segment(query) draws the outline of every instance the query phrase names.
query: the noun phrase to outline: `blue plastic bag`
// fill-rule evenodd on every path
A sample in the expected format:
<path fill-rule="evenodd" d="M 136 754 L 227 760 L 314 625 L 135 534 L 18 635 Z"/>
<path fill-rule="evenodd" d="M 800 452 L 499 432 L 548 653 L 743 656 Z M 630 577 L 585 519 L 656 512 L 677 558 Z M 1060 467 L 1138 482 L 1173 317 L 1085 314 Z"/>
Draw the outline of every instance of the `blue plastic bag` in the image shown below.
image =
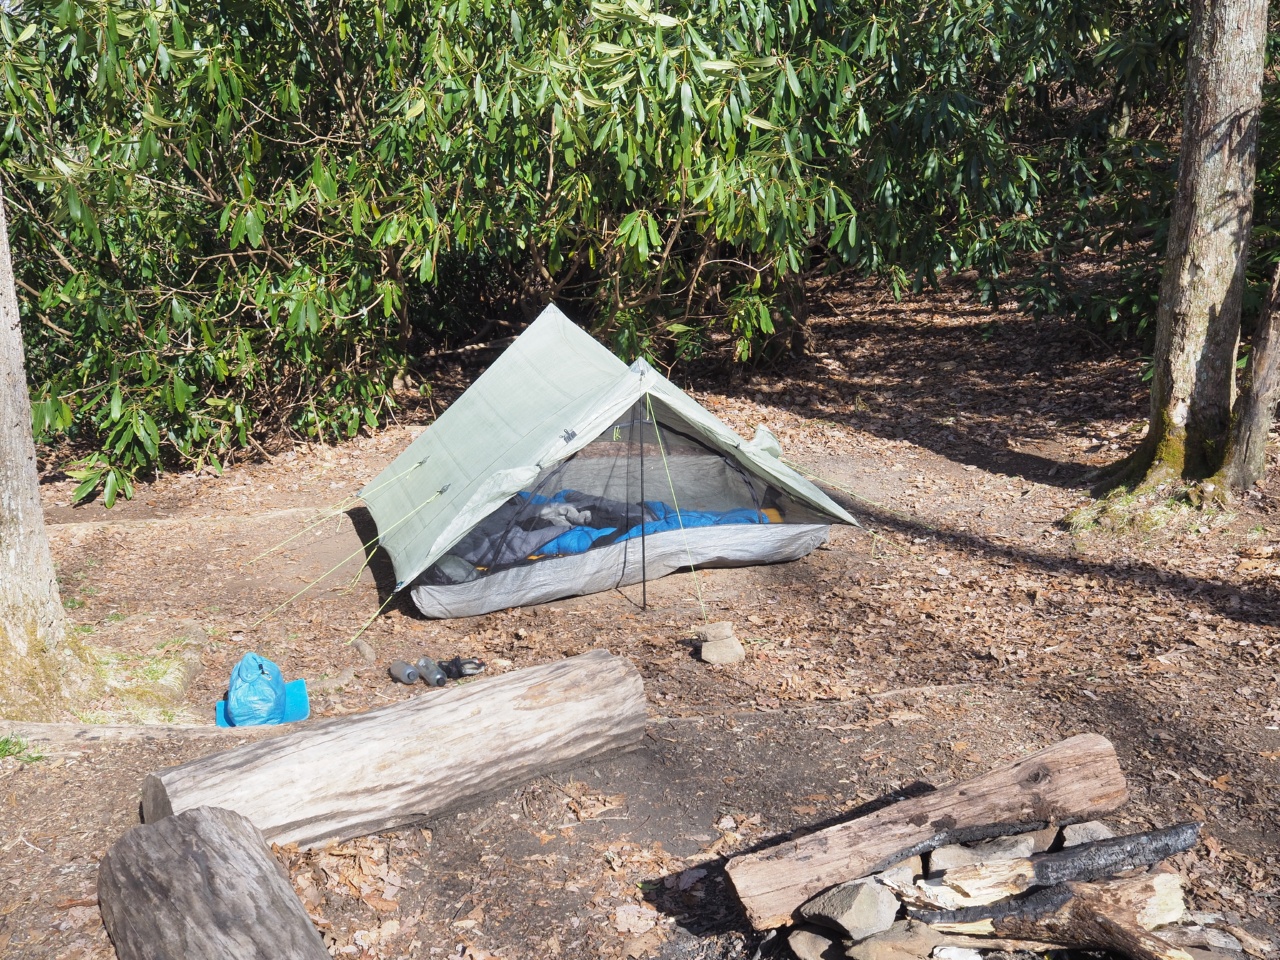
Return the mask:
<path fill-rule="evenodd" d="M 309 705 L 304 680 L 296 680 L 286 685 L 276 664 L 254 653 L 247 653 L 232 671 L 226 700 L 218 703 L 216 721 L 222 726 L 270 725 L 306 719 L 309 714 Z"/>

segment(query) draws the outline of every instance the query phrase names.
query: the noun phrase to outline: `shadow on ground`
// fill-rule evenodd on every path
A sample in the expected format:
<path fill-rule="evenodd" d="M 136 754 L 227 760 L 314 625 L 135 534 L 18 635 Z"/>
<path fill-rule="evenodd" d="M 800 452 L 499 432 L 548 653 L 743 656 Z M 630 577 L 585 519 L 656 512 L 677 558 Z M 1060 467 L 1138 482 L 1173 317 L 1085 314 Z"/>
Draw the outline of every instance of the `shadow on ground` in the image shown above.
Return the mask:
<path fill-rule="evenodd" d="M 846 425 L 885 439 L 907 439 L 957 463 L 1057 486 L 1075 486 L 1086 469 L 1077 460 L 1082 451 L 1103 452 L 1117 459 L 1137 437 L 1132 421 L 1145 415 L 1146 386 L 1140 381 L 1140 348 L 1109 345 L 1073 321 L 1051 318 L 1034 321 L 979 304 L 954 290 L 898 303 L 864 285 L 814 304 L 812 354 L 787 360 L 735 391 L 815 419 Z M 1095 428 L 1100 423 L 1109 425 L 1105 433 L 1078 447 L 1066 447 L 1062 438 Z"/>

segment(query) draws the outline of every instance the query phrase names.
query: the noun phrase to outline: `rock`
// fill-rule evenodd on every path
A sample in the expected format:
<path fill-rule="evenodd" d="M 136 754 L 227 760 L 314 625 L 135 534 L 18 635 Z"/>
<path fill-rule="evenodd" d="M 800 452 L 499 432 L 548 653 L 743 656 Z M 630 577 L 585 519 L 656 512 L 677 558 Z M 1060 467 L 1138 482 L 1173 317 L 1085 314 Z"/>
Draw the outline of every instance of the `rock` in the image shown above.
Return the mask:
<path fill-rule="evenodd" d="M 1069 825 L 1062 828 L 1063 844 L 1064 848 L 1079 845 L 1084 843 L 1113 838 L 1115 834 L 1109 827 L 1098 821 L 1090 821 L 1084 823 Z"/>
<path fill-rule="evenodd" d="M 913 884 L 918 877 L 924 876 L 923 858 L 919 855 L 895 864 L 875 876 L 882 881 L 880 882 L 909 886 Z"/>
<path fill-rule="evenodd" d="M 852 940 L 861 940 L 887 930 L 892 926 L 899 908 L 899 901 L 891 889 L 874 879 L 867 878 L 839 885 L 815 897 L 800 908 L 800 913 L 805 919 L 842 931 Z"/>
<path fill-rule="evenodd" d="M 982 960 L 982 953 L 978 950 L 964 947 L 946 946 L 935 947 L 931 956 L 937 960 Z"/>
<path fill-rule="evenodd" d="M 720 640 L 735 638 L 735 633 L 732 623 L 724 621 L 707 623 L 695 629 L 695 636 L 699 642 L 704 644 Z"/>
<path fill-rule="evenodd" d="M 1047 852 L 1051 849 L 1056 842 L 1060 832 L 1057 827 L 1049 827 L 1044 829 L 1026 834 L 1032 838 L 1033 843 L 1032 854 Z"/>
<path fill-rule="evenodd" d="M 704 625 L 696 630 L 696 635 L 701 644 L 700 657 L 704 662 L 715 664 L 730 664 L 740 662 L 745 659 L 745 649 L 734 633 L 732 624 L 727 622 L 717 622 Z"/>
<path fill-rule="evenodd" d="M 375 651 L 369 643 L 361 638 L 357 638 L 351 642 L 352 646 L 365 662 L 371 664 L 376 663 L 377 659 Z"/>
<path fill-rule="evenodd" d="M 813 927 L 799 926 L 792 930 L 788 938 L 788 945 L 797 960 L 839 960 L 844 956 L 841 944 L 828 933 Z"/>
<path fill-rule="evenodd" d="M 1035 834 L 1021 834 L 997 838 L 970 845 L 950 845 L 936 849 L 929 855 L 929 876 L 933 877 L 950 868 L 971 864 L 1030 857 L 1035 847 Z"/>
<path fill-rule="evenodd" d="M 889 930 L 848 947 L 845 955 L 852 960 L 916 960 L 929 957 L 934 948 L 940 945 L 943 937 L 926 924 L 911 920 L 897 921 Z"/>
<path fill-rule="evenodd" d="M 312 681 L 308 681 L 309 692 L 319 696 L 331 694 L 349 685 L 354 680 L 355 672 L 354 667 L 347 667 L 334 677 Z"/>

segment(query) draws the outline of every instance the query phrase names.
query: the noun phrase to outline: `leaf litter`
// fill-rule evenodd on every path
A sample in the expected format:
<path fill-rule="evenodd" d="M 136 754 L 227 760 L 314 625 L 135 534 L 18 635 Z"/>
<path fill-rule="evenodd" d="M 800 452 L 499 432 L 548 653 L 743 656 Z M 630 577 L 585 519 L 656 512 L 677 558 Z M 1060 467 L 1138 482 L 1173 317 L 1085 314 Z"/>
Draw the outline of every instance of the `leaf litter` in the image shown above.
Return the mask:
<path fill-rule="evenodd" d="M 1144 403 L 1137 350 L 1105 351 L 1066 324 L 981 306 L 948 289 L 897 303 L 862 285 L 817 291 L 811 356 L 729 375 L 707 363 L 682 375 L 700 401 L 746 436 L 761 421 L 781 438 L 785 453 L 858 513 L 865 530 L 834 529 L 831 545 L 794 564 L 747 569 L 674 576 L 649 584 L 649 610 L 639 609 L 639 588 L 453 622 L 425 622 L 395 603 L 364 634 L 378 661 L 366 665 L 347 643 L 378 603 L 378 570 L 352 560 L 273 619 L 261 616 L 352 553 L 358 515 L 329 518 L 262 563 L 249 563 L 375 475 L 422 428 L 411 420 L 337 447 L 307 446 L 215 476 L 166 475 L 112 512 L 66 508 L 70 487 L 54 477 L 42 486 L 70 620 L 96 645 L 141 660 L 164 649 L 175 619 L 204 629 L 203 674 L 188 688 L 183 708 L 199 719 L 222 690 L 231 665 L 249 648 L 278 660 L 289 676 L 341 680 L 312 701 L 315 714 L 336 716 L 431 692 L 387 683 L 382 667 L 392 658 L 479 656 L 497 673 L 605 646 L 632 659 L 644 674 L 653 717 L 641 767 L 624 760 L 542 780 L 480 809 L 313 853 L 281 848 L 279 855 L 335 957 L 748 956 L 753 948 L 720 868 L 723 856 L 916 788 L 966 777 L 1058 737 L 1093 729 L 1115 740 L 1134 795 L 1116 825 L 1205 819 L 1206 843 L 1180 861 L 1194 906 L 1256 925 L 1280 914 L 1276 795 L 1280 795 L 1280 498 L 1273 479 L 1223 514 L 1168 500 L 1155 505 L 1160 524 L 1142 528 L 1070 527 L 1061 519 L 1089 501 L 1083 474 L 1122 455 L 1140 439 Z M 158 742 L 91 746 L 30 765 L 0 759 L 0 805 L 12 839 L 0 841 L 0 944 L 11 956 L 111 956 L 91 907 L 55 911 L 49 904 L 90 899 L 95 859 L 130 824 L 142 775 L 212 747 Z M 691 635 L 705 615 L 735 621 L 749 653 L 743 664 L 709 669 L 691 657 Z M 456 395 L 476 371 L 449 364 L 438 370 L 440 403 Z M 111 697 L 82 706 L 86 717 L 120 719 Z"/>

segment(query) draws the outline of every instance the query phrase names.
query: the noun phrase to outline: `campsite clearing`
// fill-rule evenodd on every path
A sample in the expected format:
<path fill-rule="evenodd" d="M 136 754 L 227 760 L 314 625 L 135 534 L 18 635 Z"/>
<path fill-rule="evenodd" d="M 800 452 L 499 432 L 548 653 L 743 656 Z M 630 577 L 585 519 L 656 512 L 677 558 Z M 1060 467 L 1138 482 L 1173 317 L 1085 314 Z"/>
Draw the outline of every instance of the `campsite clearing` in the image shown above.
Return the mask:
<path fill-rule="evenodd" d="M 1272 484 L 1225 515 L 1162 502 L 1150 530 L 1068 530 L 1058 521 L 1088 500 L 1080 476 L 1131 447 L 1144 414 L 1139 356 L 1098 351 L 1069 326 L 975 306 L 946 292 L 896 306 L 865 287 L 814 305 L 815 355 L 737 384 L 697 370 L 691 395 L 745 437 L 761 421 L 779 436 L 787 459 L 840 486 L 832 495 L 868 528 L 834 528 L 831 545 L 793 564 L 706 572 L 650 582 L 648 611 L 639 609 L 640 587 L 461 620 L 426 621 L 396 602 L 364 634 L 380 661 L 370 668 L 347 643 L 383 601 L 390 572 L 379 564 L 359 574 L 367 516 L 337 514 L 256 563 L 249 562 L 374 477 L 422 428 L 408 422 L 341 446 L 300 449 L 214 475 L 167 475 L 112 511 L 66 507 L 72 484 L 51 476 L 43 489 L 68 615 L 86 640 L 113 656 L 113 673 L 160 675 L 194 622 L 207 635 L 203 667 L 180 702 L 152 700 L 128 685 L 80 708 L 80 721 L 207 721 L 232 665 L 250 648 L 330 690 L 313 696 L 313 714 L 339 715 L 433 692 L 389 683 L 382 669 L 391 658 L 480 656 L 495 674 L 603 647 L 630 658 L 643 675 L 651 717 L 643 749 L 513 790 L 471 810 L 318 853 L 281 850 L 295 887 L 340 956 L 733 958 L 748 958 L 759 942 L 725 880 L 724 858 L 876 801 L 963 779 L 1073 733 L 1100 732 L 1115 743 L 1132 797 L 1111 824 L 1126 833 L 1192 818 L 1206 823 L 1202 845 L 1175 858 L 1195 908 L 1232 914 L 1262 937 L 1280 911 L 1280 633 L 1280 484 Z M 45 759 L 0 758 L 0 955 L 18 957 L 112 957 L 93 898 L 97 859 L 134 822 L 142 779 L 157 769 L 213 752 L 208 737 L 155 737 L 32 745 Z M 693 635 L 704 619 L 731 621 L 748 654 L 742 663 L 714 667 L 696 660 Z M 475 370 L 438 369 L 436 406 L 457 395 Z M 267 619 L 257 622 L 326 571 L 333 576 Z"/>

